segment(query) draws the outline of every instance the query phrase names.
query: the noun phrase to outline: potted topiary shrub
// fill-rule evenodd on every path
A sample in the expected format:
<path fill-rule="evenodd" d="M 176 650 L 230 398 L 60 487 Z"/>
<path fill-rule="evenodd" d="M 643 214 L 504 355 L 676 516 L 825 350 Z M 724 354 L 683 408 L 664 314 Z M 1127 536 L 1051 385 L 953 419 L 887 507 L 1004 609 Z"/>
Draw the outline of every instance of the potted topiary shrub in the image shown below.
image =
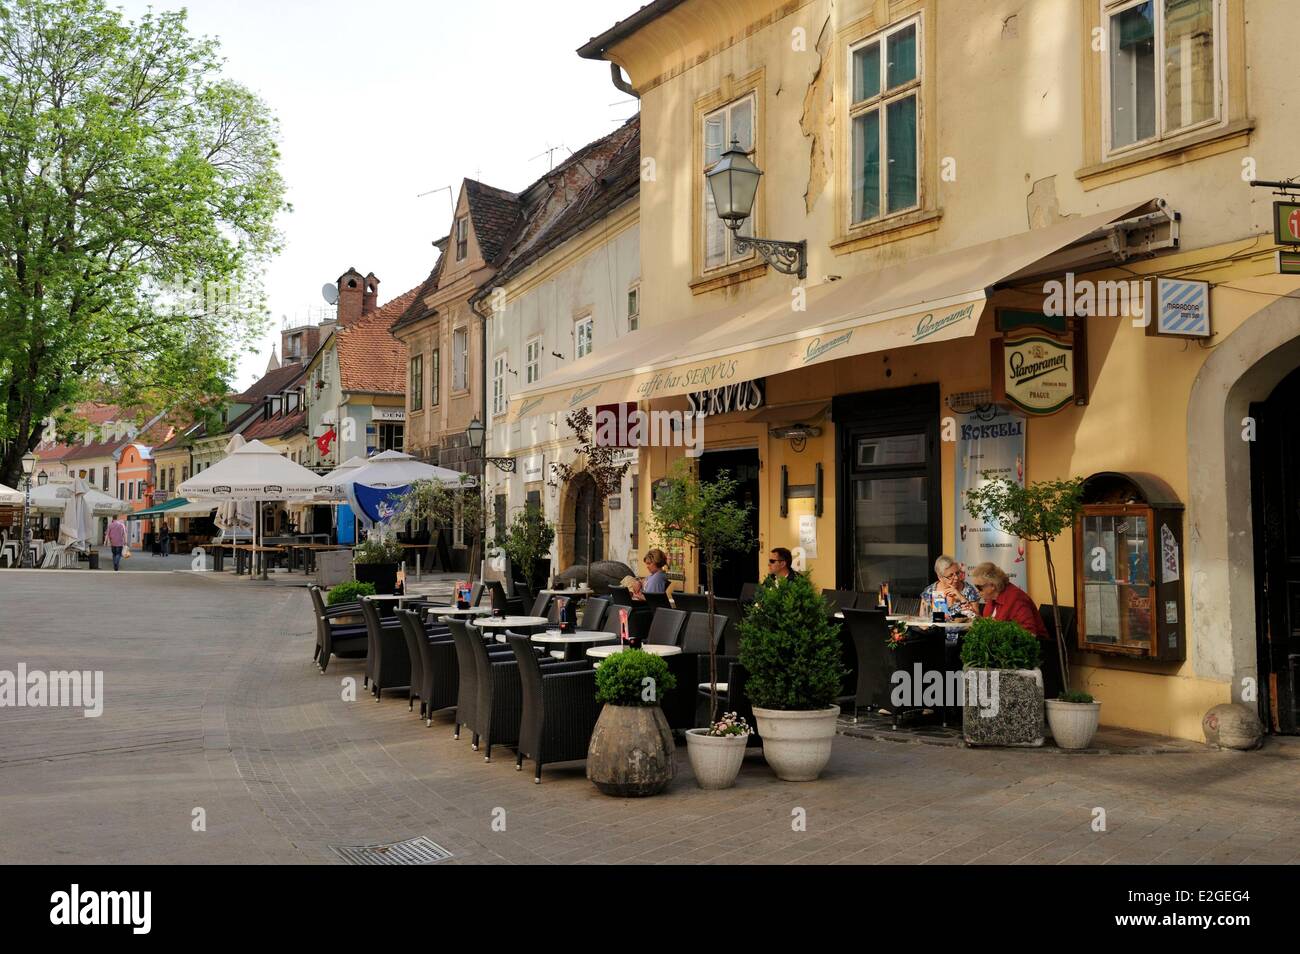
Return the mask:
<path fill-rule="evenodd" d="M 626 797 L 650 796 L 663 791 L 673 779 L 675 747 L 667 720 L 658 703 L 663 694 L 675 687 L 675 681 L 662 657 L 640 650 L 626 649 L 604 659 L 596 673 L 597 701 L 605 703 L 588 744 L 587 777 L 605 794 Z"/>
<path fill-rule="evenodd" d="M 1045 702 L 1047 720 L 1057 746 L 1068 749 L 1080 749 L 1089 747 L 1099 724 L 1100 706 L 1089 693 L 1071 691 L 1068 664 L 1068 648 L 1060 616 L 1056 574 L 1050 544 L 1068 527 L 1073 525 L 1081 511 L 1082 478 L 1035 482 L 1026 486 L 998 477 L 966 493 L 968 508 L 974 517 L 991 520 L 1009 534 L 1040 543 L 1043 548 L 1052 603 L 1054 626 L 1059 654 L 1062 692 L 1057 698 Z"/>
<path fill-rule="evenodd" d="M 1038 746 L 1044 742 L 1043 706 L 1043 681 L 1040 669 L 1041 647 L 1036 637 L 1015 622 L 982 617 L 973 622 L 965 635 L 961 655 L 965 676 L 965 699 L 963 709 L 963 736 L 969 745 Z"/>
<path fill-rule="evenodd" d="M 394 594 L 396 587 L 397 572 L 404 556 L 404 550 L 395 538 L 388 538 L 376 532 L 354 548 L 354 576 L 357 581 L 372 583 L 377 594 Z"/>
<path fill-rule="evenodd" d="M 741 626 L 740 661 L 747 670 L 746 694 L 752 703 L 766 760 L 780 779 L 791 781 L 815 781 L 829 760 L 840 707 L 833 704 L 845 673 L 839 637 L 827 617 L 824 600 L 807 577 L 794 572 L 782 582 L 770 579 L 761 587 Z"/>
<path fill-rule="evenodd" d="M 734 785 L 744 758 L 751 729 L 745 719 L 733 712 L 723 713 L 721 719 L 707 727 L 689 729 L 686 733 L 688 757 L 698 785 L 704 789 L 726 789 Z"/>

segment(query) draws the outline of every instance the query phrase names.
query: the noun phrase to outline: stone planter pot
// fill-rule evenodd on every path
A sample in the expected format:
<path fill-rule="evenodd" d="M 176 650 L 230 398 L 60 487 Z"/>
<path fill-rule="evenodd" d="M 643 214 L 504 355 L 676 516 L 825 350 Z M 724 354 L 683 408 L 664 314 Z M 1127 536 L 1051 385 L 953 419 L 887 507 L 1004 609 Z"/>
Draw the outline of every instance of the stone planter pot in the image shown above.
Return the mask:
<path fill-rule="evenodd" d="M 1047 700 L 1045 704 L 1048 724 L 1052 735 L 1058 747 L 1072 750 L 1085 749 L 1090 746 L 1099 724 L 1100 703 L 1075 703 L 1056 700 Z"/>
<path fill-rule="evenodd" d="M 377 594 L 394 594 L 398 569 L 398 564 L 367 564 L 355 563 L 353 566 L 355 579 L 359 582 L 369 582 L 374 584 Z"/>
<path fill-rule="evenodd" d="M 773 710 L 755 706 L 753 710 L 762 739 L 765 759 L 778 777 L 787 781 L 809 781 L 816 780 L 829 760 L 836 728 L 836 720 L 840 711 L 838 705 L 818 710 Z"/>
<path fill-rule="evenodd" d="M 744 759 L 748 735 L 710 736 L 707 728 L 687 729 L 686 736 L 688 757 L 698 785 L 703 789 L 712 790 L 725 789 L 733 786 Z"/>
<path fill-rule="evenodd" d="M 640 797 L 658 794 L 668 787 L 675 774 L 674 758 L 675 746 L 667 720 L 659 706 L 625 706 L 606 704 L 602 710 L 590 740 L 587 761 L 587 776 L 603 794 L 624 797 Z"/>
<path fill-rule="evenodd" d="M 1041 746 L 1044 741 L 1044 694 L 1041 670 L 985 670 L 966 667 L 967 704 L 963 708 L 962 728 L 966 744 L 974 746 Z M 981 706 L 979 696 L 984 694 L 984 689 L 976 689 L 977 699 L 971 700 L 972 678 L 978 685 L 987 687 L 990 705 Z"/>

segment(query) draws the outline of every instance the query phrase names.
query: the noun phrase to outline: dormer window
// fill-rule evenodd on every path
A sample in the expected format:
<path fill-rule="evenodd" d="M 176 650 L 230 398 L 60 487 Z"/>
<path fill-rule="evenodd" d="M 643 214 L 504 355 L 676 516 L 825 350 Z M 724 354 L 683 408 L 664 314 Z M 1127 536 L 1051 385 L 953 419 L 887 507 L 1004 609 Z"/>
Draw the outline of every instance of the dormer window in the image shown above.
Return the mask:
<path fill-rule="evenodd" d="M 467 258 L 468 250 L 468 237 L 469 229 L 468 216 L 461 216 L 456 219 L 455 226 L 456 260 L 461 262 Z"/>

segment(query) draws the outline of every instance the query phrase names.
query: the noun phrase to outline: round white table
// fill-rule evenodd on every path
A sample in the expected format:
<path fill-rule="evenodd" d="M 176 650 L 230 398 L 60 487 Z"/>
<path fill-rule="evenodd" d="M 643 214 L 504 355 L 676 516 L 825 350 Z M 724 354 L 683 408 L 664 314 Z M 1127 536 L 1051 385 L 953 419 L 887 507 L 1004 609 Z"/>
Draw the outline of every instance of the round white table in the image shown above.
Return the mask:
<path fill-rule="evenodd" d="M 439 616 L 465 617 L 470 616 L 487 616 L 491 614 L 491 607 L 471 607 L 464 609 L 460 609 L 454 606 L 429 606 L 425 608 L 430 615 Z"/>
<path fill-rule="evenodd" d="M 596 631 L 579 631 L 569 634 L 564 634 L 556 630 L 549 630 L 544 632 L 536 633 L 531 636 L 532 641 L 541 644 L 555 644 L 562 645 L 611 642 L 619 639 L 618 634 Z"/>
<path fill-rule="evenodd" d="M 472 625 L 490 629 L 508 629 L 535 628 L 548 625 L 550 621 L 545 617 L 531 616 L 504 616 L 500 617 L 484 616 L 470 621 Z"/>
<path fill-rule="evenodd" d="M 593 595 L 595 591 L 589 588 L 583 587 L 578 588 L 560 589 L 543 589 L 538 591 L 539 595 L 560 596 L 576 596 L 585 597 Z"/>
<path fill-rule="evenodd" d="M 670 656 L 682 653 L 682 649 L 674 645 L 642 644 L 641 649 L 649 653 L 660 656 Z M 623 651 L 626 647 L 621 645 L 613 646 L 596 646 L 587 650 L 586 655 L 593 658 L 605 658 Z"/>
<path fill-rule="evenodd" d="M 963 632 L 970 628 L 972 620 L 949 621 L 940 623 L 924 617 L 897 615 L 891 615 L 886 617 L 889 622 L 903 622 L 908 626 L 920 629 L 927 628 L 942 628 L 946 630 Z"/>

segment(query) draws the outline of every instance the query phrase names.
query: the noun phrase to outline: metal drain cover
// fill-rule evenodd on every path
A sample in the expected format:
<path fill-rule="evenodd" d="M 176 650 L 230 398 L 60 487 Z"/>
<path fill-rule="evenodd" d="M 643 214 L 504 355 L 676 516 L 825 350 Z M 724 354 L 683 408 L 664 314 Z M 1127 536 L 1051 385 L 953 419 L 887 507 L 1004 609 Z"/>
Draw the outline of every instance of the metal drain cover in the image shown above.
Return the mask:
<path fill-rule="evenodd" d="M 451 858 L 453 854 L 424 836 L 395 843 L 358 846 L 329 846 L 331 850 L 345 862 L 354 865 L 422 865 L 440 862 Z"/>

